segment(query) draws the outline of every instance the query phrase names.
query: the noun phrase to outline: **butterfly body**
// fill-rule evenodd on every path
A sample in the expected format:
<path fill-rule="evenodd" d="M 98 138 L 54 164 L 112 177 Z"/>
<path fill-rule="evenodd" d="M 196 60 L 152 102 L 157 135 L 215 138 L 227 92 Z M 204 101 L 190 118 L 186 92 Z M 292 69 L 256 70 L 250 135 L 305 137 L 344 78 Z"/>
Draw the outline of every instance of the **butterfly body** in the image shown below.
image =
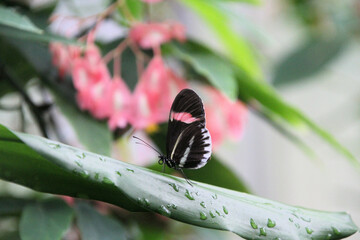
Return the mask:
<path fill-rule="evenodd" d="M 181 171 L 190 185 L 193 185 L 186 177 L 182 169 L 184 168 L 191 169 L 197 169 L 202 167 L 207 163 L 211 156 L 211 136 L 205 125 L 205 112 L 201 98 L 192 90 L 188 89 L 183 89 L 176 97 L 172 105 L 169 116 L 166 146 L 166 155 L 164 155 L 150 145 L 139 138 L 134 136 L 133 137 L 141 141 L 145 145 L 156 151 L 159 155 L 158 163 L 163 166 L 163 171 L 166 166 Z"/>
<path fill-rule="evenodd" d="M 201 98 L 191 89 L 183 89 L 176 97 L 172 105 L 169 115 L 166 151 L 167 152 L 166 157 L 160 157 L 159 164 L 161 162 L 171 168 L 180 169 L 184 168 L 195 169 L 203 167 L 211 157 L 211 137 L 205 125 L 205 112 Z"/>

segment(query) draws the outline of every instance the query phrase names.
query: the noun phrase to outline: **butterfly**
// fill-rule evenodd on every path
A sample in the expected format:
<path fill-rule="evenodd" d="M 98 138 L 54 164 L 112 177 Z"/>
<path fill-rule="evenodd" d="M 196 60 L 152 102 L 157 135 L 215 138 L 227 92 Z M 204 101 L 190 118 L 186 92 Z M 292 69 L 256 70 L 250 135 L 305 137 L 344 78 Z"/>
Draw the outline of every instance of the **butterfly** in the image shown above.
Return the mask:
<path fill-rule="evenodd" d="M 140 139 L 134 136 L 134 138 L 140 140 L 159 153 L 159 159 L 158 163 L 163 166 L 163 172 L 166 164 L 170 169 L 171 168 L 181 171 L 188 183 L 192 185 L 183 172 L 183 168 L 192 169 L 197 169 L 205 166 L 211 157 L 212 147 L 211 137 L 209 132 L 205 125 L 205 112 L 201 98 L 191 89 L 184 89 L 178 93 L 178 94 L 173 101 L 169 115 L 167 136 L 166 143 L 166 155 L 164 155 Z"/>

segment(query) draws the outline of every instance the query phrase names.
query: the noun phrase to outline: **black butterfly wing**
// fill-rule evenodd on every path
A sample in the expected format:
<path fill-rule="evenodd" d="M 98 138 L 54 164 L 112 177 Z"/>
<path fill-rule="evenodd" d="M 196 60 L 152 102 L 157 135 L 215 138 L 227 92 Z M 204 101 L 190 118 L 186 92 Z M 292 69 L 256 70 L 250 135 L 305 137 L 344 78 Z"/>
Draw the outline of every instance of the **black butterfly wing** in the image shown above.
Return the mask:
<path fill-rule="evenodd" d="M 169 120 L 167 138 L 167 157 L 173 160 L 179 168 L 193 168 L 195 169 L 204 166 L 211 156 L 211 138 L 209 132 L 205 126 L 205 114 L 203 104 L 199 96 L 192 90 L 188 89 L 183 89 L 176 97 L 172 105 L 169 116 Z"/>

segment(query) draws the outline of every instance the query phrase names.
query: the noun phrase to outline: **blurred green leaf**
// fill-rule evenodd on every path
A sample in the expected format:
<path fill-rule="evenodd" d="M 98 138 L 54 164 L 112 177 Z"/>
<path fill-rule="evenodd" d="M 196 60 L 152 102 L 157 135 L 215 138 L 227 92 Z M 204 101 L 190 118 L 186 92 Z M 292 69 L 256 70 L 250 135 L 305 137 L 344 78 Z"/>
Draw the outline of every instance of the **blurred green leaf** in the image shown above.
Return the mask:
<path fill-rule="evenodd" d="M 132 0 L 125 0 L 125 3 L 132 16 L 139 20 L 141 20 L 143 13 L 144 3 L 142 1 Z"/>
<path fill-rule="evenodd" d="M 27 64 L 33 66 L 40 76 L 40 80 L 51 89 L 56 103 L 60 110 L 68 120 L 74 129 L 80 142 L 90 150 L 99 153 L 99 154 L 110 155 L 110 151 L 112 138 L 111 133 L 106 123 L 98 121 L 87 113 L 80 110 L 77 106 L 75 98 L 75 92 L 71 85 L 68 85 L 64 82 L 59 82 L 56 75 L 56 71 L 52 65 L 51 60 L 51 56 L 47 47 L 43 45 L 16 39 L 12 39 L 11 42 L 14 47 L 20 52 L 27 61 Z"/>
<path fill-rule="evenodd" d="M 337 213 L 311 210 L 303 208 L 290 206 L 247 194 L 193 181 L 194 186 L 190 186 L 184 179 L 155 172 L 147 169 L 95 154 L 36 136 L 12 132 L 0 124 L 0 178 L 36 188 L 39 191 L 49 191 L 72 196 L 77 192 L 78 196 L 88 197 L 98 200 L 103 200 L 124 207 L 129 210 L 144 210 L 153 211 L 182 222 L 204 227 L 231 231 L 246 239 L 272 239 L 276 238 L 287 239 L 323 239 L 331 235 L 333 239 L 340 239 L 354 234 L 358 229 L 347 213 Z M 61 185 L 57 182 L 62 180 Z"/>
<path fill-rule="evenodd" d="M 231 66 L 225 62 L 219 57 L 213 54 L 209 54 L 206 50 L 200 50 L 201 46 L 190 41 L 186 42 L 188 43 L 182 44 L 174 44 L 169 46 L 171 53 L 179 58 L 192 65 L 193 68 L 201 75 L 207 78 L 210 83 L 224 93 L 230 98 L 234 100 L 237 96 L 237 81 L 234 74 L 232 66 Z"/>
<path fill-rule="evenodd" d="M 182 0 L 183 3 L 192 9 L 205 20 L 214 31 L 219 39 L 223 44 L 227 52 L 229 59 L 237 66 L 247 75 L 253 79 L 262 79 L 262 74 L 255 58 L 252 50 L 247 42 L 236 33 L 233 30 L 225 12 L 222 12 L 222 8 L 217 6 L 218 3 L 215 1 L 203 0 Z"/>
<path fill-rule="evenodd" d="M 3 36 L 15 38 L 22 39 L 29 41 L 40 42 L 46 43 L 53 42 L 61 42 L 65 44 L 71 44 L 80 45 L 82 44 L 73 39 L 69 39 L 64 37 L 44 32 L 42 33 L 37 33 L 19 30 L 20 29 L 13 28 L 6 26 L 0 25 L 0 35 Z"/>
<path fill-rule="evenodd" d="M 60 110 L 68 120 L 73 127 L 81 143 L 83 144 L 90 150 L 97 153 L 109 156 L 111 151 L 112 138 L 110 130 L 108 128 L 107 123 L 103 121 L 101 122 L 95 119 L 89 113 L 83 112 L 76 106 L 76 102 L 65 98 L 53 90 L 52 91 L 56 101 L 56 103 Z"/>
<path fill-rule="evenodd" d="M 258 4 L 262 2 L 259 0 L 213 0 L 211 1 L 221 2 L 219 3 L 224 2 L 232 2 L 245 3 L 254 4 Z"/>
<path fill-rule="evenodd" d="M 238 78 L 240 88 L 239 89 L 240 93 L 239 94 L 244 101 L 254 105 L 257 111 L 263 112 L 268 111 L 272 112 L 273 116 L 278 116 L 290 124 L 300 129 L 307 128 L 311 129 L 316 134 L 326 142 L 333 148 L 347 158 L 351 164 L 360 170 L 360 163 L 350 151 L 336 140 L 332 135 L 320 127 L 300 111 L 287 103 L 268 85 L 264 82 L 254 81 L 239 73 Z"/>
<path fill-rule="evenodd" d="M 34 202 L 34 200 L 30 199 L 19 198 L 11 197 L 0 197 L 0 216 L 16 215 L 20 215 L 20 214 L 25 207 L 29 204 L 35 203 Z"/>
<path fill-rule="evenodd" d="M 280 62 L 277 66 L 274 71 L 273 84 L 276 86 L 280 86 L 284 84 L 288 84 L 295 83 L 304 78 L 309 77 L 321 71 L 325 67 L 338 57 L 345 48 L 347 42 L 346 38 L 341 37 L 331 38 L 310 37 L 300 44 L 296 49 L 283 59 Z"/>
<path fill-rule="evenodd" d="M 18 231 L 9 231 L 7 232 L 1 232 L 0 235 L 0 240 L 21 240 L 20 235 Z"/>
<path fill-rule="evenodd" d="M 27 17 L 22 15 L 18 13 L 13 9 L 6 7 L 0 5 L 0 25 L 3 26 L 7 26 L 16 29 L 35 33 L 40 34 L 42 33 L 42 30 L 35 26 Z"/>
<path fill-rule="evenodd" d="M 117 221 L 109 216 L 105 216 L 97 212 L 92 206 L 87 203 L 83 202 L 78 202 L 76 205 L 76 212 L 77 224 L 81 233 L 82 239 L 91 240 L 104 240 L 102 239 L 111 240 L 119 240 L 126 239 L 125 230 L 123 226 Z"/>
<path fill-rule="evenodd" d="M 41 29 L 37 27 L 30 21 L 28 17 L 15 11 L 15 10 L 0 5 L 0 36 L 12 37 L 14 38 L 25 39 L 29 41 L 48 42 L 56 41 L 61 42 L 68 44 L 75 44 L 80 45 L 80 43 L 72 39 L 68 39 L 61 36 L 59 36 L 45 32 Z"/>
<path fill-rule="evenodd" d="M 24 210 L 21 217 L 20 224 L 20 235 L 22 240 L 60 240 L 64 235 L 69 228 L 72 221 L 73 215 L 73 211 L 65 202 L 60 199 L 50 199 L 47 200 L 28 205 Z"/>
<path fill-rule="evenodd" d="M 18 50 L 11 45 L 0 37 L 0 65 L 9 69 L 15 74 L 20 81 L 20 85 L 24 87 L 27 82 L 32 78 L 36 76 L 35 70 L 29 65 L 27 61 Z M 7 80 L 3 79 L 0 82 L 0 99 L 4 95 L 8 93 L 13 92 L 15 89 L 9 84 Z"/>

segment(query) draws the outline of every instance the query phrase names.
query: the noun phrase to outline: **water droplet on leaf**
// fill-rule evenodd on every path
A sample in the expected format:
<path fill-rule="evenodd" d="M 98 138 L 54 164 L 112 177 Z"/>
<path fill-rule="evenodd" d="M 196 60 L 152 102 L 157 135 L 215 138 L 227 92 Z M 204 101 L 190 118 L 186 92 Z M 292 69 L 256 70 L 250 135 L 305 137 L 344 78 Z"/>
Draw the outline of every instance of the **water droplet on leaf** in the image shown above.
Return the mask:
<path fill-rule="evenodd" d="M 250 224 L 253 229 L 257 229 L 258 227 L 259 226 L 255 223 L 254 219 L 251 218 L 250 220 Z"/>
<path fill-rule="evenodd" d="M 185 196 L 190 200 L 195 200 L 195 199 L 191 193 L 190 194 L 189 190 L 186 189 Z"/>
<path fill-rule="evenodd" d="M 228 211 L 226 207 L 224 206 L 223 205 L 223 210 L 225 214 L 228 214 Z"/>
<path fill-rule="evenodd" d="M 272 228 L 276 226 L 276 222 L 272 220 L 269 218 L 268 217 L 268 221 L 267 226 L 270 228 Z"/>
<path fill-rule="evenodd" d="M 202 212 L 200 212 L 200 219 L 202 220 L 206 220 L 207 218 L 207 217 L 206 213 Z"/>

